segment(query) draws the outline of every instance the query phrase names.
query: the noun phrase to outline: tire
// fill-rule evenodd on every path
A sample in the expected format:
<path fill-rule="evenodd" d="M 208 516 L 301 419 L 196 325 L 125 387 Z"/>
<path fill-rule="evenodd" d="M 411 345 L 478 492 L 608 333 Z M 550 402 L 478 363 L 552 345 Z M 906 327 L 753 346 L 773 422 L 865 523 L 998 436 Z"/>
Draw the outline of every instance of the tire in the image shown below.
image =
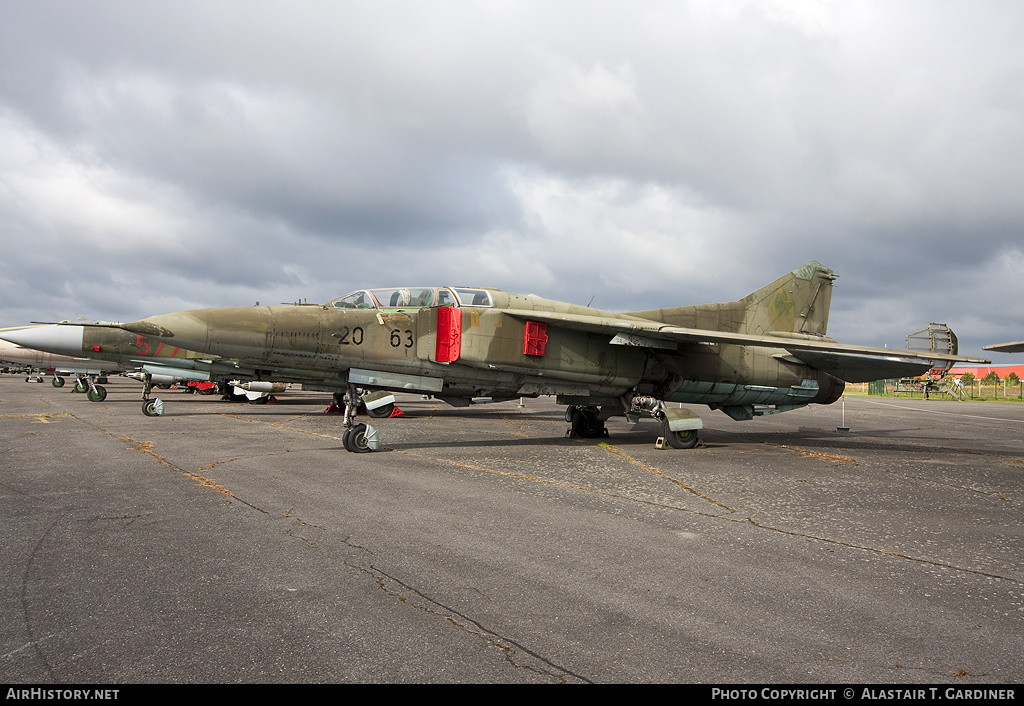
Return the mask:
<path fill-rule="evenodd" d="M 106 389 L 101 386 L 97 385 L 87 390 L 87 398 L 93 402 L 99 402 L 104 400 L 107 395 Z"/>
<path fill-rule="evenodd" d="M 64 386 L 65 382 L 64 378 L 56 376 L 51 380 L 52 387 L 59 388 Z"/>
<path fill-rule="evenodd" d="M 599 420 L 596 412 L 578 408 L 573 412 L 571 424 L 573 433 L 582 438 L 598 438 L 604 436 L 604 425 Z"/>
<path fill-rule="evenodd" d="M 151 400 L 147 400 L 143 402 L 142 410 L 145 415 L 151 417 L 160 416 L 163 411 L 163 404 L 161 400 L 157 399 L 153 399 Z"/>
<path fill-rule="evenodd" d="M 698 430 L 671 431 L 669 428 L 667 421 L 663 428 L 664 436 L 672 448 L 679 449 L 690 449 L 695 447 L 699 440 Z"/>
<path fill-rule="evenodd" d="M 366 440 L 366 424 L 359 423 L 348 430 L 346 448 L 350 451 L 356 453 L 367 453 L 371 450 Z"/>
<path fill-rule="evenodd" d="M 394 403 L 389 403 L 389 404 L 378 407 L 374 409 L 367 409 L 367 415 L 372 418 L 389 418 L 394 411 L 395 407 Z"/>

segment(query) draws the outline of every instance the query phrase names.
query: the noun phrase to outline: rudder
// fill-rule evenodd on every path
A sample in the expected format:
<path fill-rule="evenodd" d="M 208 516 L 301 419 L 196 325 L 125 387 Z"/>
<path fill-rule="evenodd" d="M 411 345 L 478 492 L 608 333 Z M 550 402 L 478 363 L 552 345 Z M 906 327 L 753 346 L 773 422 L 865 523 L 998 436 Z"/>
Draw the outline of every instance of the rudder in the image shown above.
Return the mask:
<path fill-rule="evenodd" d="M 754 292 L 740 301 L 745 305 L 746 314 L 743 328 L 748 333 L 758 335 L 794 333 L 815 336 L 826 336 L 833 281 L 835 277 L 834 272 L 816 261 L 812 261 Z"/>

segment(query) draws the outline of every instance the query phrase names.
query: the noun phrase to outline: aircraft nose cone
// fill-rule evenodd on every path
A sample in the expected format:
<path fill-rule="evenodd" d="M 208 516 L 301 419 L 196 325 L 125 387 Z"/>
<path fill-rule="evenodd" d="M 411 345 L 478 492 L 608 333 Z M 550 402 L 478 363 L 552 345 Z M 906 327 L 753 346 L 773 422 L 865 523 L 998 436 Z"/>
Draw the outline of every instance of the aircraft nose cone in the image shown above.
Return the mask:
<path fill-rule="evenodd" d="M 61 355 L 82 356 L 83 336 L 83 328 L 79 326 L 47 325 L 0 330 L 0 338 L 22 347 Z"/>

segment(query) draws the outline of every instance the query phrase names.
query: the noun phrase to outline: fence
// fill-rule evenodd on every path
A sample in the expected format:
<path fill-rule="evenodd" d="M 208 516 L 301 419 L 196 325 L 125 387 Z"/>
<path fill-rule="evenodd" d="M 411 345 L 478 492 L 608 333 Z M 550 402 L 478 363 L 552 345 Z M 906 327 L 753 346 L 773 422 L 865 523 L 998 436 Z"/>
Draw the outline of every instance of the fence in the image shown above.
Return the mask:
<path fill-rule="evenodd" d="M 995 384 L 982 384 L 979 379 L 956 386 L 951 380 L 948 384 L 944 381 L 928 390 L 928 399 L 1017 400 L 1024 401 L 1024 380 L 1010 385 L 1005 379 Z M 916 384 L 906 380 L 889 379 L 866 383 L 847 384 L 847 391 L 853 393 L 861 392 L 873 396 L 916 397 L 924 397 L 924 390 L 921 381 Z"/>

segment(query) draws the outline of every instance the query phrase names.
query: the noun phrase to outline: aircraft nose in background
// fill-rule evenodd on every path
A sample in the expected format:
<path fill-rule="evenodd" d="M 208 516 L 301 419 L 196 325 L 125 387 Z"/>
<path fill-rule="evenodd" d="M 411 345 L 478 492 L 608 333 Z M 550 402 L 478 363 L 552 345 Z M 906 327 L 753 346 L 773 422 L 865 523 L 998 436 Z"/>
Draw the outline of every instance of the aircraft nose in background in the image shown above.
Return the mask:
<path fill-rule="evenodd" d="M 23 347 L 61 355 L 76 356 L 82 356 L 83 336 L 83 328 L 79 326 L 46 325 L 40 326 L 0 330 L 0 338 Z"/>

